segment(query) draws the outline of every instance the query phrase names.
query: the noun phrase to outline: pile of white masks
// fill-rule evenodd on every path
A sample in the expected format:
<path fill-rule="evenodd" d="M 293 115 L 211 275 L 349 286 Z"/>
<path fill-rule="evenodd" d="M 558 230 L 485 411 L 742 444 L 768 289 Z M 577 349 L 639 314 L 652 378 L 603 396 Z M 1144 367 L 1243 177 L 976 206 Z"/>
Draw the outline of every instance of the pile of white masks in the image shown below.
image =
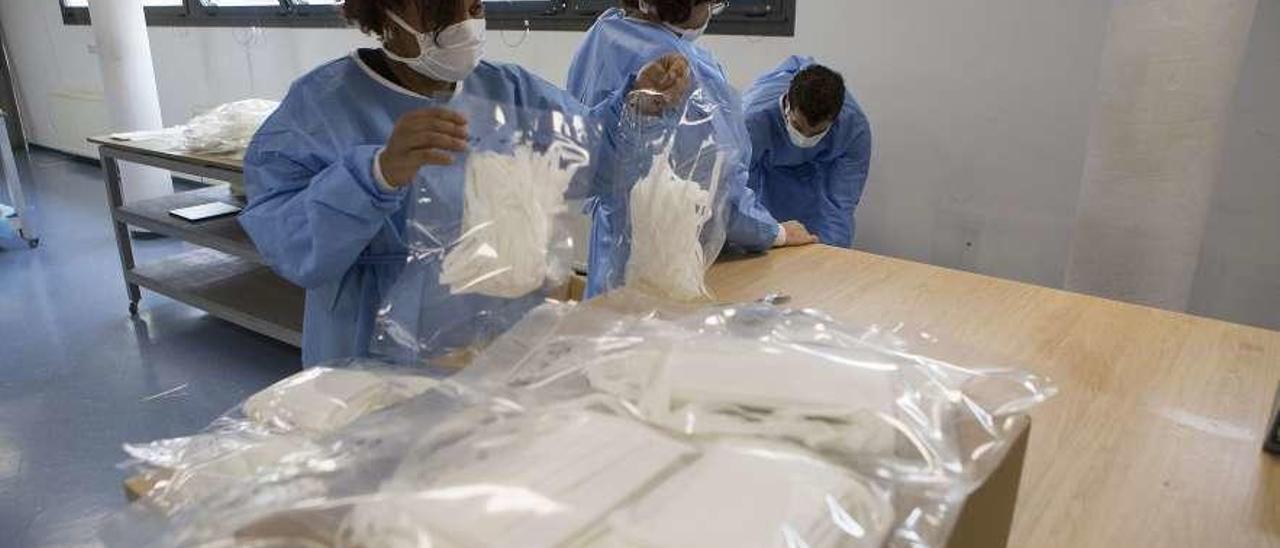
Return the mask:
<path fill-rule="evenodd" d="M 1055 393 L 1049 381 L 1019 370 L 960 367 L 918 354 L 921 343 L 875 327 L 852 330 L 816 312 L 753 304 L 679 310 L 622 292 L 582 305 L 548 304 L 535 310 L 491 346 L 469 368 L 421 394 L 350 423 L 287 455 L 271 450 L 274 462 L 221 486 L 220 493 L 160 512 L 146 501 L 110 522 L 103 540 L 119 546 L 266 545 L 329 546 L 457 546 L 510 545 L 557 547 L 614 546 L 944 546 L 966 498 L 993 471 L 1026 424 L 1023 414 Z"/>

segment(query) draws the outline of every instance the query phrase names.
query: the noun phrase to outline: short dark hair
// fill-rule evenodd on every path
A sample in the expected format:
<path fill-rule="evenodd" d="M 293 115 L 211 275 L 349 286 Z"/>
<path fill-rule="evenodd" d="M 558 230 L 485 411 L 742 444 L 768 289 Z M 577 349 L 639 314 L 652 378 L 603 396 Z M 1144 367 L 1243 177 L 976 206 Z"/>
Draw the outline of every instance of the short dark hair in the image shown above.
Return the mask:
<path fill-rule="evenodd" d="M 713 0 L 644 0 L 655 9 L 657 18 L 663 22 L 675 24 L 682 23 L 690 19 L 693 14 L 693 7 L 702 4 L 711 2 Z M 619 0 L 622 7 L 628 11 L 639 12 L 639 0 Z"/>
<path fill-rule="evenodd" d="M 383 35 L 392 22 L 386 15 L 386 11 L 400 11 L 409 2 L 418 2 L 423 19 L 420 23 L 432 32 L 437 33 L 454 21 L 462 19 L 461 14 L 464 10 L 462 3 L 458 0 L 346 0 L 342 7 L 343 14 L 348 21 L 355 24 L 365 33 Z"/>
<path fill-rule="evenodd" d="M 792 80 L 788 94 L 788 103 L 791 108 L 799 110 L 812 125 L 836 119 L 843 109 L 846 98 L 846 87 L 843 77 L 838 73 L 822 65 L 814 64 L 799 72 Z"/>

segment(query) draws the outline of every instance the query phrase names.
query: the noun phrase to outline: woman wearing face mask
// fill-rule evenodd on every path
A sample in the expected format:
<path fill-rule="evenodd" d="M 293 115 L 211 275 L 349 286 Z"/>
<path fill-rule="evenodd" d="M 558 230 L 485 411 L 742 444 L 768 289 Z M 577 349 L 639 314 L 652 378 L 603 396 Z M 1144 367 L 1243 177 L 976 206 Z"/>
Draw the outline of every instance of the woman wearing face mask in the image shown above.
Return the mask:
<path fill-rule="evenodd" d="M 731 162 L 723 179 L 728 195 L 726 229 L 727 243 L 754 252 L 764 251 L 772 247 L 810 244 L 817 241 L 799 221 L 780 224 L 764 209 L 747 185 L 749 175 L 750 143 L 738 94 L 729 83 L 721 65 L 712 53 L 694 43 L 705 31 L 713 16 L 723 10 L 727 3 L 708 0 L 621 0 L 622 7 L 608 10 L 597 20 L 576 52 L 570 67 L 568 89 L 575 96 L 589 106 L 605 104 L 612 94 L 653 60 L 675 52 L 688 59 L 692 78 L 710 101 L 722 105 L 711 137 L 716 142 L 744 152 Z M 596 295 L 623 285 L 629 249 L 623 236 L 630 230 L 625 197 L 597 200 L 592 210 L 593 228 L 590 254 L 588 295 Z"/>
<path fill-rule="evenodd" d="M 303 338 L 303 363 L 310 366 L 331 359 L 367 355 L 377 308 L 405 261 L 407 248 L 401 236 L 406 226 L 406 191 L 425 165 L 451 165 L 456 154 L 465 150 L 472 135 L 465 114 L 446 108 L 455 92 L 464 87 L 467 94 L 512 107 L 574 112 L 585 109 L 568 94 L 519 67 L 484 61 L 485 25 L 482 0 L 347 0 L 343 7 L 345 17 L 382 40 L 382 49 L 363 49 L 319 67 L 295 82 L 282 104 L 258 132 L 245 155 L 245 180 L 250 202 L 239 219 L 269 265 L 280 275 L 307 289 Z M 676 61 L 665 57 L 635 78 L 634 89 L 675 96 L 685 93 L 666 78 L 665 66 Z M 588 114 L 604 118 L 619 113 L 628 88 L 622 88 Z M 464 185 L 460 175 L 457 181 L 430 181 L 435 186 Z M 438 310 L 440 317 L 458 315 L 457 311 Z"/>

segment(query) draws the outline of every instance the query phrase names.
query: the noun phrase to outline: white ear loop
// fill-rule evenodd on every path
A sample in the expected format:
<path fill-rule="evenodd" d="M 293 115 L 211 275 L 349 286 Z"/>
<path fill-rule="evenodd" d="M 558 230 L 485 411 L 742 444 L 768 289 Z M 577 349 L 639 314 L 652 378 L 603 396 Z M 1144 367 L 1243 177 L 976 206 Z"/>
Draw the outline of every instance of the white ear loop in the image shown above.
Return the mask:
<path fill-rule="evenodd" d="M 471 153 L 467 159 L 465 197 L 462 233 L 457 244 L 445 256 L 440 281 L 449 286 L 454 294 L 474 293 L 503 298 L 519 298 L 543 287 L 548 281 L 566 274 L 549 266 L 549 249 L 556 217 L 565 212 L 567 207 L 564 196 L 574 172 L 561 166 L 564 149 L 554 145 L 543 154 L 521 145 L 511 154 L 488 152 Z"/>

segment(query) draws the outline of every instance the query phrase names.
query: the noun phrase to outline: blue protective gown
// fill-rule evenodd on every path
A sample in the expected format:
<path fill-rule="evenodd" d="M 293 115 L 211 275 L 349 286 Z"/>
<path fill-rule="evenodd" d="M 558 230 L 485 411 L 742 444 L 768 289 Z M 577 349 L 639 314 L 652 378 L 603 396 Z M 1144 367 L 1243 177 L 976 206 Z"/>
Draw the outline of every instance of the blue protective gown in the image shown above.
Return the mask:
<path fill-rule="evenodd" d="M 774 70 L 760 77 L 744 95 L 747 124 L 752 139 L 751 188 L 759 194 L 764 205 L 780 221 L 799 220 L 826 245 L 852 248 L 855 232 L 855 210 L 860 200 L 868 174 L 872 147 L 871 129 L 867 119 L 852 94 L 847 95 L 844 107 L 829 132 L 816 147 L 805 149 L 792 144 L 780 104 L 796 73 L 814 63 L 813 58 L 792 56 Z"/>
<path fill-rule="evenodd" d="M 338 358 L 368 356 L 377 309 L 407 262 L 406 222 L 409 212 L 408 188 L 386 193 L 377 183 L 373 173 L 374 156 L 386 143 L 398 118 L 411 111 L 432 106 L 450 107 L 448 98 L 425 98 L 383 79 L 354 54 L 323 65 L 295 82 L 281 105 L 256 134 L 245 156 L 245 181 L 250 203 L 239 219 L 269 265 L 282 276 L 306 289 L 303 341 L 303 364 L 312 365 Z M 465 94 L 513 107 L 584 112 L 584 107 L 562 90 L 516 66 L 484 61 L 462 84 Z M 439 286 L 438 278 L 422 289 L 422 302 L 435 304 L 438 308 L 424 311 L 423 330 L 432 322 L 449 323 L 439 331 L 466 329 L 472 323 L 476 300 L 446 298 L 448 290 Z M 424 181 L 425 167 L 412 186 L 429 185 L 447 199 L 432 204 L 453 203 L 451 208 L 416 213 L 444 217 L 443 223 L 457 225 L 461 216 L 462 168 L 456 165 L 455 176 Z M 622 93 L 615 102 L 608 102 L 596 113 L 619 113 Z M 471 142 L 482 139 L 483 124 L 471 124 Z"/>
<path fill-rule="evenodd" d="M 695 84 L 702 87 L 704 98 L 720 107 L 711 124 L 714 142 L 733 152 L 726 167 L 727 199 L 725 234 L 727 243 L 755 253 L 769 249 L 778 235 L 779 225 L 748 187 L 750 138 L 745 127 L 740 97 L 730 84 L 721 65 L 709 51 L 679 37 L 664 27 L 627 17 L 621 8 L 613 8 L 603 13 L 590 30 L 574 55 L 568 77 L 568 90 L 586 105 L 593 106 L 608 100 L 647 64 L 668 53 L 681 53 L 689 60 Z M 591 204 L 592 228 L 587 296 L 595 296 L 624 284 L 630 232 L 626 194 L 598 198 Z M 627 192 L 649 167 L 633 160 L 629 166 L 598 166 L 601 174 L 612 174 L 624 180 L 615 182 L 615 187 Z M 679 155 L 682 145 L 677 141 L 675 154 Z M 692 145 L 699 140 L 686 135 Z"/>

